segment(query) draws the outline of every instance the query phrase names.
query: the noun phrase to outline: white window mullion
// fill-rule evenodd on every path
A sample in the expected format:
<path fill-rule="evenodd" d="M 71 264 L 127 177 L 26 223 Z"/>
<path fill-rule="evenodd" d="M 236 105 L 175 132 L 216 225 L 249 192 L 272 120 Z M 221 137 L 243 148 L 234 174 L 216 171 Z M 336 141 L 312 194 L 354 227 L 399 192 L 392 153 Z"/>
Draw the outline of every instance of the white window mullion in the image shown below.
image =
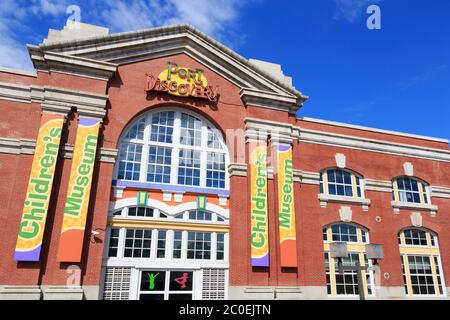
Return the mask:
<path fill-rule="evenodd" d="M 174 185 L 178 183 L 178 175 L 179 157 L 180 135 L 181 120 L 179 111 L 178 111 L 176 112 L 175 113 L 174 121 L 173 140 L 172 157 L 171 170 L 171 176 L 170 183 Z"/>
<path fill-rule="evenodd" d="M 217 234 L 216 232 L 212 232 L 211 235 L 211 242 L 210 249 L 211 247 L 210 260 L 212 261 L 216 261 L 217 259 Z"/>
<path fill-rule="evenodd" d="M 147 180 L 148 163 L 149 153 L 149 145 L 150 137 L 151 123 L 150 118 L 151 120 L 151 115 L 147 115 L 145 119 L 144 137 L 144 141 L 143 145 L 141 162 L 140 181 L 142 182 L 146 182 Z"/>
<path fill-rule="evenodd" d="M 119 234 L 118 249 L 117 258 L 123 258 L 124 256 L 125 241 L 126 233 L 126 228 L 120 228 L 119 230 Z"/>
<path fill-rule="evenodd" d="M 152 229 L 151 244 L 150 255 L 150 259 L 152 260 L 156 260 L 157 252 L 157 248 L 158 230 L 156 229 Z"/>
<path fill-rule="evenodd" d="M 206 123 L 202 122 L 201 142 L 202 148 L 200 160 L 200 187 L 206 187 L 206 177 L 207 157 L 207 150 L 208 144 L 207 146 L 208 138 L 208 132 Z"/>

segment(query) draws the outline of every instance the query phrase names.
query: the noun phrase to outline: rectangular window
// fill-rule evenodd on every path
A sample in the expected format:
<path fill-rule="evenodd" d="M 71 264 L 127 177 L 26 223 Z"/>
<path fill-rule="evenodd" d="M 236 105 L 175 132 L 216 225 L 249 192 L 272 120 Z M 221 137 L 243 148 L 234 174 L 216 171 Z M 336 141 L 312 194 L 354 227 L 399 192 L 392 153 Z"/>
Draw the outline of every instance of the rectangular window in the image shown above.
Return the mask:
<path fill-rule="evenodd" d="M 225 155 L 220 153 L 214 152 L 207 152 L 207 162 L 206 183 L 207 187 L 220 188 L 225 188 Z"/>
<path fill-rule="evenodd" d="M 203 232 L 197 232 L 189 231 L 188 233 L 187 254 L 187 258 L 190 259 L 203 260 L 207 260 L 211 259 L 211 233 Z"/>
<path fill-rule="evenodd" d="M 216 258 L 216 260 L 224 260 L 224 253 L 225 247 L 224 249 L 225 240 L 224 242 L 225 234 L 223 233 L 217 233 Z"/>
<path fill-rule="evenodd" d="M 173 300 L 192 300 L 193 286 L 193 271 L 174 271 L 146 270 L 141 272 L 141 278 L 139 300 L 162 300 L 166 299 Z"/>
<path fill-rule="evenodd" d="M 331 275 L 330 270 L 329 253 L 325 251 L 324 256 L 325 262 L 326 278 L 327 294 L 330 295 L 332 294 L 331 285 Z"/>
<path fill-rule="evenodd" d="M 157 258 L 163 258 L 165 257 L 166 243 L 166 237 L 167 233 L 166 230 L 158 230 L 157 250 Z"/>
<path fill-rule="evenodd" d="M 200 186 L 200 161 L 201 153 L 200 151 L 184 149 L 180 149 L 179 154 L 178 182 L 178 184 L 187 185 Z"/>
<path fill-rule="evenodd" d="M 339 273 L 335 273 L 336 291 L 337 295 L 358 295 L 359 293 L 357 275 L 356 271 L 350 270 L 345 270 L 343 274 Z M 348 257 L 343 259 L 343 266 L 355 266 L 359 258 L 359 253 L 349 253 Z M 338 270 L 338 261 L 339 260 L 335 259 L 335 270 Z"/>
<path fill-rule="evenodd" d="M 165 112 L 160 112 L 153 115 L 151 121 L 151 128 L 150 139 L 152 142 L 173 143 L 173 135 L 174 119 L 175 113 L 172 111 L 167 111 Z"/>
<path fill-rule="evenodd" d="M 162 183 L 170 183 L 171 165 L 171 157 L 172 149 L 167 147 L 150 146 L 149 149 L 148 166 L 147 177 L 147 181 L 151 182 Z"/>
<path fill-rule="evenodd" d="M 200 147 L 201 145 L 202 126 L 202 122 L 198 119 L 182 112 L 181 116 L 180 139 L 180 145 L 195 146 Z"/>
<path fill-rule="evenodd" d="M 152 230 L 136 229 L 126 229 L 125 247 L 124 252 L 124 257 L 141 258 L 150 258 L 151 242 L 151 238 Z"/>
<path fill-rule="evenodd" d="M 436 293 L 435 290 L 433 278 L 433 274 L 432 270 L 429 256 L 410 255 L 406 258 L 408 258 L 409 267 L 411 284 L 412 290 L 414 295 L 433 295 Z"/>
<path fill-rule="evenodd" d="M 141 159 L 142 155 L 142 145 L 134 144 L 130 143 L 128 144 L 122 144 L 120 147 L 119 156 L 120 162 L 119 160 L 118 175 L 118 179 L 130 180 L 137 181 L 140 179 Z"/>
<path fill-rule="evenodd" d="M 128 207 L 128 212 L 127 216 L 132 217 L 153 217 L 154 215 L 154 211 L 152 208 L 140 207 L 130 207 L 129 209 Z"/>
<path fill-rule="evenodd" d="M 182 246 L 182 231 L 174 231 L 174 237 L 173 254 L 173 258 L 175 259 L 179 259 L 181 258 Z"/>
<path fill-rule="evenodd" d="M 117 257 L 118 255 L 118 251 L 119 237 L 120 229 L 114 228 L 110 230 L 110 235 L 109 244 L 108 257 Z"/>

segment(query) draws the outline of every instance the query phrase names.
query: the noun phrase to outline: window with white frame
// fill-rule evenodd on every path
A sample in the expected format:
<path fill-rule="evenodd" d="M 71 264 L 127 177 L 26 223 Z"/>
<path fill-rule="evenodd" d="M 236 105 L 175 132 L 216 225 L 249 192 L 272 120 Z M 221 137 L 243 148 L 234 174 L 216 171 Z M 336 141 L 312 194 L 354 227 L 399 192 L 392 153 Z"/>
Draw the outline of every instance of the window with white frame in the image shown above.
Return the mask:
<path fill-rule="evenodd" d="M 425 183 L 420 181 L 417 179 L 409 177 L 399 177 L 393 180 L 393 189 L 392 194 L 393 200 L 401 202 L 415 203 L 420 204 L 430 204 L 429 193 L 429 187 Z"/>
<path fill-rule="evenodd" d="M 194 260 L 225 261 L 226 257 L 227 233 L 199 231 L 181 230 L 151 229 L 119 228 L 110 228 L 109 245 L 107 252 L 109 258 L 126 258 L 156 260 Z"/>
<path fill-rule="evenodd" d="M 139 289 L 139 300 L 192 300 L 193 294 L 193 272 L 188 270 L 184 271 L 176 270 L 142 270 L 141 273 Z"/>
<path fill-rule="evenodd" d="M 320 177 L 320 190 L 321 194 L 341 196 L 357 198 L 361 198 L 363 197 L 361 185 L 361 177 L 347 170 L 340 169 L 336 168 L 332 168 L 321 172 Z"/>
<path fill-rule="evenodd" d="M 119 144 L 119 155 L 116 176 L 120 180 L 179 185 L 218 189 L 226 189 L 228 174 L 226 170 L 228 159 L 227 149 L 219 131 L 206 121 L 185 111 L 177 109 L 148 112 L 133 122 L 125 132 Z"/>
<path fill-rule="evenodd" d="M 323 228 L 324 253 L 327 287 L 327 291 L 330 296 L 337 296 L 344 295 L 355 296 L 359 294 L 357 275 L 356 271 L 351 270 L 347 270 L 342 274 L 338 272 L 338 260 L 330 257 L 330 242 L 346 242 L 352 245 L 348 247 L 349 257 L 342 259 L 343 265 L 356 265 L 357 260 L 361 266 L 370 266 L 371 262 L 367 259 L 365 245 L 369 243 L 368 231 L 359 226 L 346 223 L 336 223 Z M 372 271 L 362 271 L 363 285 L 366 297 L 374 294 L 373 290 L 374 280 Z"/>
<path fill-rule="evenodd" d="M 421 295 L 444 295 L 444 289 L 441 269 L 442 269 L 438 243 L 437 235 L 425 229 L 413 228 L 407 228 L 398 233 L 398 241 L 400 250 L 405 292 L 408 296 Z"/>

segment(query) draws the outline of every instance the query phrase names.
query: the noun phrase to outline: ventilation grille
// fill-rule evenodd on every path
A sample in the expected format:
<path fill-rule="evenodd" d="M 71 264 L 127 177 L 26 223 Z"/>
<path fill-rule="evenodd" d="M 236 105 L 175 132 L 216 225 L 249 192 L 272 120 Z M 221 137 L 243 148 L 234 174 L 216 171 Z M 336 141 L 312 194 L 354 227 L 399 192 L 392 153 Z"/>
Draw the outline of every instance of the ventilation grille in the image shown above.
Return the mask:
<path fill-rule="evenodd" d="M 225 269 L 203 269 L 203 278 L 202 299 L 206 300 L 225 299 Z"/>
<path fill-rule="evenodd" d="M 128 300 L 129 298 L 131 268 L 111 267 L 110 268 L 106 268 L 104 285 L 103 298 L 105 300 Z"/>

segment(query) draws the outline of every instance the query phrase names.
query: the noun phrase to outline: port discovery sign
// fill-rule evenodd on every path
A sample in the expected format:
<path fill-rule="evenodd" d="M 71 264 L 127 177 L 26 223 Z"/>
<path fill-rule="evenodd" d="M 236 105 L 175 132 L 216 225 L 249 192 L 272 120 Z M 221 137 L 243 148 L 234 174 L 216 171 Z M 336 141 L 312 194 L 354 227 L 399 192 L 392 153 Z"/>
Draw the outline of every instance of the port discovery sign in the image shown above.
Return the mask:
<path fill-rule="evenodd" d="M 203 73 L 203 69 L 198 68 L 192 69 L 180 67 L 176 64 L 168 61 L 167 65 L 167 69 L 163 70 L 157 77 L 146 73 L 146 83 L 145 90 L 147 93 L 154 92 L 165 92 L 172 95 L 183 97 L 190 97 L 202 99 L 206 99 L 212 102 L 217 102 L 219 97 L 218 88 L 209 85 L 207 80 Z"/>

